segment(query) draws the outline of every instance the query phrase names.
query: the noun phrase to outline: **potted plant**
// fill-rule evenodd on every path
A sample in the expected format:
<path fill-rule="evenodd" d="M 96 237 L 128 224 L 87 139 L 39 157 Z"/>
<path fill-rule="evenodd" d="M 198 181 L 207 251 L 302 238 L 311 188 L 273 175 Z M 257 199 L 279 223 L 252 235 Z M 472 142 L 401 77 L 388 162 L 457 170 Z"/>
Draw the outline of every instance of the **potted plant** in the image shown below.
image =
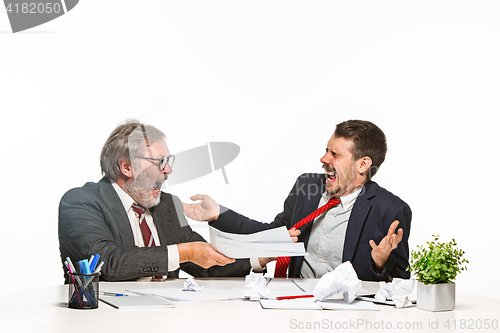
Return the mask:
<path fill-rule="evenodd" d="M 458 273 L 467 269 L 465 264 L 469 262 L 463 257 L 465 252 L 457 247 L 455 239 L 447 243 L 439 242 L 439 236 L 433 235 L 434 240 L 427 243 L 427 247 L 419 245 L 416 251 L 412 249 L 410 260 L 411 267 L 418 280 L 417 289 L 417 308 L 432 311 L 449 311 L 455 309 L 455 285 L 454 281 Z"/>

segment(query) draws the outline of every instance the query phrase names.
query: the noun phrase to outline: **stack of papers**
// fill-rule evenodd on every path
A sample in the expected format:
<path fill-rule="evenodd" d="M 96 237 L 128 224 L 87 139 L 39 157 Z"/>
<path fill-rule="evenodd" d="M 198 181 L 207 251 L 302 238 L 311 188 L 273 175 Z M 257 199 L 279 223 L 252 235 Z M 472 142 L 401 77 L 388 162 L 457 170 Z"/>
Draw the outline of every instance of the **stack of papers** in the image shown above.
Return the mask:
<path fill-rule="evenodd" d="M 220 231 L 212 227 L 209 227 L 210 233 L 211 244 L 214 249 L 228 257 L 237 259 L 246 258 L 272 257 L 289 256 L 302 256 L 307 255 L 303 243 L 293 243 L 285 226 L 281 227 L 250 234 L 233 234 Z"/>

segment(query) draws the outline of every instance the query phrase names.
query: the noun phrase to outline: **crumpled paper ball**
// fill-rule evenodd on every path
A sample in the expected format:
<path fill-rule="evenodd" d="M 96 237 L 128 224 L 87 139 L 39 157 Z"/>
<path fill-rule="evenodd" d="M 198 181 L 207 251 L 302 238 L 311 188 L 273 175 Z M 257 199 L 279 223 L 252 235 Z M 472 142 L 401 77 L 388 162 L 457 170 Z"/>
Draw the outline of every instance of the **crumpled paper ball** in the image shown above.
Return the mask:
<path fill-rule="evenodd" d="M 245 284 L 244 297 L 250 297 L 250 300 L 254 300 L 266 298 L 270 294 L 270 290 L 266 287 L 267 282 L 265 278 L 264 278 L 262 274 L 257 274 L 253 272 L 249 272 L 251 273 L 245 277 Z"/>
<path fill-rule="evenodd" d="M 183 287 L 183 291 L 190 291 L 199 292 L 203 291 L 203 286 L 200 287 L 191 276 L 184 282 Z"/>
<path fill-rule="evenodd" d="M 375 299 L 381 301 L 392 300 L 398 309 L 399 308 L 408 307 L 412 305 L 412 303 L 408 298 L 409 294 L 413 291 L 414 285 L 415 280 L 413 278 L 407 279 L 395 278 L 389 283 L 383 282 L 379 282 L 380 289 L 375 296 Z"/>
<path fill-rule="evenodd" d="M 350 303 L 356 298 L 361 288 L 361 282 L 358 278 L 356 273 L 349 260 L 340 265 L 333 271 L 322 276 L 316 285 L 313 293 L 316 299 L 320 301 L 324 301 L 331 296 L 339 293 L 343 293 L 344 299 L 345 302 Z"/>

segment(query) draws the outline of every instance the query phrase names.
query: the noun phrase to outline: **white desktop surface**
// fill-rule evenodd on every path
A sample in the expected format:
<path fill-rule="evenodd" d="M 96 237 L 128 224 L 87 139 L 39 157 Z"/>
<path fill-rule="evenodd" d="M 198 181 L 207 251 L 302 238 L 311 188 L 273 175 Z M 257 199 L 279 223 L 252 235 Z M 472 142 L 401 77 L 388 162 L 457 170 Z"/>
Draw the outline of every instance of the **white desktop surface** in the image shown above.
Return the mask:
<path fill-rule="evenodd" d="M 239 300 L 208 302 L 176 302 L 176 308 L 116 309 L 100 301 L 99 308 L 91 310 L 79 310 L 67 308 L 68 285 L 60 285 L 27 291 L 4 298 L 0 307 L 0 332 L 49 332 L 53 333 L 92 332 L 211 332 L 271 332 L 350 331 L 357 332 L 386 330 L 389 322 L 393 331 L 445 332 L 476 331 L 481 324 L 484 331 L 499 332 L 500 328 L 484 330 L 485 318 L 491 324 L 493 320 L 500 321 L 500 300 L 477 296 L 465 293 L 456 293 L 456 310 L 445 312 L 431 312 L 420 310 L 415 307 L 400 309 L 390 306 L 379 305 L 380 311 L 293 310 L 263 310 L 258 302 Z M 120 293 L 128 289 L 171 288 L 181 288 L 185 279 L 176 279 L 163 282 L 100 282 L 100 290 Z M 244 289 L 244 278 L 217 278 L 215 279 L 196 279 L 200 285 L 210 288 L 230 289 L 235 288 Z M 363 287 L 371 292 L 378 290 L 378 283 L 363 282 Z M 308 325 L 316 325 L 317 330 L 307 329 Z M 395 328 L 398 323 L 407 326 L 400 329 Z M 435 326 L 436 321 L 440 329 L 434 329 L 428 326 Z M 449 328 L 443 327 L 448 320 Z"/>

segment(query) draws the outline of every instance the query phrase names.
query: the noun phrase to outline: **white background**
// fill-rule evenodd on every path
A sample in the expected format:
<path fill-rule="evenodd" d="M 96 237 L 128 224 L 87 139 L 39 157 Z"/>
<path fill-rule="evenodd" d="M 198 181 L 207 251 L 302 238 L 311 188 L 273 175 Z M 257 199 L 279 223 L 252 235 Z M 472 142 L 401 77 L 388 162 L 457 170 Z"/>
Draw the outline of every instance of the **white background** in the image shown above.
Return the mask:
<path fill-rule="evenodd" d="M 500 106 L 500 3 L 496 1 L 349 1 L 164 1 L 82 0 L 73 10 L 58 19 L 22 33 L 12 34 L 6 13 L 0 9 L 0 78 L 2 207 L 0 297 L 22 290 L 63 283 L 59 256 L 57 230 L 59 200 L 67 190 L 100 179 L 99 156 L 102 145 L 114 126 L 131 116 L 166 131 L 170 152 L 176 153 L 216 140 L 239 144 L 241 153 L 226 169 L 230 185 L 225 185 L 221 171 L 171 188 L 183 200 L 196 193 L 208 193 L 223 204 L 253 218 L 270 222 L 280 209 L 297 176 L 304 172 L 321 172 L 320 158 L 337 123 L 350 119 L 371 120 L 386 132 L 389 148 L 387 158 L 374 180 L 406 201 L 414 211 L 409 247 L 424 243 L 437 233 L 445 242 L 455 238 L 470 261 L 469 270 L 457 277 L 457 289 L 500 299 L 498 281 L 498 163 L 498 113 Z"/>

